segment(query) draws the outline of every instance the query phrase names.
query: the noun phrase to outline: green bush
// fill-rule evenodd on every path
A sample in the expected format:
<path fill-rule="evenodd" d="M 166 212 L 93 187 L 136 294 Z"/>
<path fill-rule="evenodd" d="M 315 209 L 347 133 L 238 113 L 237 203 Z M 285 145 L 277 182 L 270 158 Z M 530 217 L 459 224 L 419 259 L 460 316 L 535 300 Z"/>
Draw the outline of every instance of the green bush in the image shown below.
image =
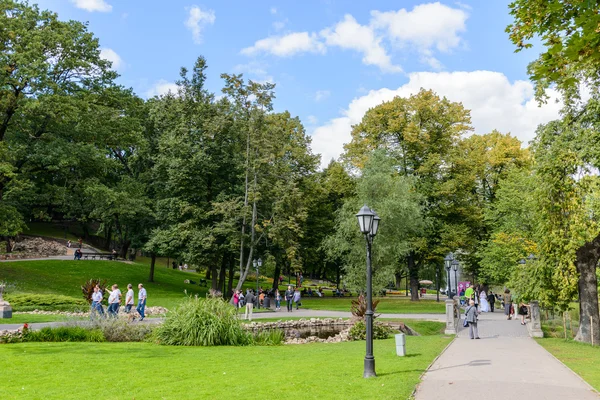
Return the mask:
<path fill-rule="evenodd" d="M 89 307 L 84 300 L 68 296 L 49 294 L 7 294 L 3 297 L 12 305 L 14 311 L 31 311 L 36 310 L 53 311 L 58 310 L 63 311 L 88 310 Z"/>
<path fill-rule="evenodd" d="M 349 332 L 349 338 L 352 340 L 366 340 L 366 325 L 364 320 L 360 320 L 354 324 L 351 328 Z M 392 332 L 391 328 L 378 322 L 374 322 L 373 327 L 373 339 L 388 339 Z"/>
<path fill-rule="evenodd" d="M 269 346 L 274 345 L 278 345 L 282 344 L 285 339 L 285 334 L 283 330 L 279 329 L 265 329 L 267 330 L 262 330 L 252 334 L 252 343 L 255 345 L 265 345 Z"/>
<path fill-rule="evenodd" d="M 55 328 L 45 327 L 38 331 L 28 330 L 23 336 L 23 341 L 26 342 L 104 342 L 105 340 L 104 336 L 101 330 L 97 329 L 87 329 L 83 327 L 74 326 L 72 327 L 61 327 Z"/>
<path fill-rule="evenodd" d="M 123 319 L 101 318 L 86 323 L 82 326 L 91 330 L 100 330 L 107 342 L 140 342 L 149 338 L 152 333 L 153 327 L 147 324 L 133 324 Z"/>
<path fill-rule="evenodd" d="M 243 329 L 233 306 L 219 298 L 212 298 L 200 299 L 196 297 L 189 297 L 173 311 L 168 313 L 163 324 L 154 330 L 154 337 L 158 343 L 168 345 L 201 346 L 240 345 L 247 345 L 252 343 L 252 335 Z"/>

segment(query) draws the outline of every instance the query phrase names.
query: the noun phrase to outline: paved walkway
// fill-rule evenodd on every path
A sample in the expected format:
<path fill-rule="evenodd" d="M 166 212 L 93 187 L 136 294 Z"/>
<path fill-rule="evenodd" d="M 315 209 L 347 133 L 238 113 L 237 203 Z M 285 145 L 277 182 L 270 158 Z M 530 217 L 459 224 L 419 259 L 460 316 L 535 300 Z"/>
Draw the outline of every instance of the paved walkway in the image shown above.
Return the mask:
<path fill-rule="evenodd" d="M 458 399 L 474 397 L 481 397 L 487 400 L 508 399 L 563 400 L 567 399 L 590 400 L 599 400 L 600 396 L 578 376 L 556 359 L 536 342 L 529 337 L 525 326 L 520 325 L 520 320 L 507 321 L 501 312 L 482 314 L 478 324 L 480 340 L 471 340 L 468 336 L 468 329 L 461 329 L 457 337 L 424 375 L 423 379 L 416 392 L 416 400 Z"/>

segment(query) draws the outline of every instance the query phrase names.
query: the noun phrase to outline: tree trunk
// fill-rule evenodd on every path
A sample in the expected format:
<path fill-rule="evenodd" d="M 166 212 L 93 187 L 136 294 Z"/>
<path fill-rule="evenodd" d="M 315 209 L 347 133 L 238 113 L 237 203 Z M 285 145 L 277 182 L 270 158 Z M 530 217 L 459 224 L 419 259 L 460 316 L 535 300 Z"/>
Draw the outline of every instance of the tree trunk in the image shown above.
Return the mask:
<path fill-rule="evenodd" d="M 151 252 L 151 257 L 150 272 L 148 281 L 150 282 L 154 282 L 154 274 L 156 258 L 156 254 L 153 252 L 152 254 Z"/>
<path fill-rule="evenodd" d="M 231 294 L 233 289 L 233 284 L 235 272 L 234 273 L 234 268 L 235 258 L 233 253 L 229 253 L 229 257 L 228 262 L 229 269 L 228 274 L 229 272 L 229 277 L 227 289 L 227 292 Z"/>
<path fill-rule="evenodd" d="M 408 265 L 410 282 L 411 294 L 411 301 L 419 301 L 419 296 L 418 289 L 419 291 L 418 272 L 418 267 L 415 261 L 415 256 L 414 252 L 410 252 L 408 259 Z"/>
<path fill-rule="evenodd" d="M 280 257 L 276 257 L 276 262 L 275 269 L 273 277 L 273 283 L 272 288 L 273 290 L 278 289 L 279 283 L 279 278 L 281 274 L 281 264 L 279 258 Z"/>
<path fill-rule="evenodd" d="M 217 290 L 218 288 L 218 279 L 217 268 L 214 262 L 215 261 L 211 262 L 211 287 L 213 290 Z"/>
<path fill-rule="evenodd" d="M 576 264 L 579 275 L 578 285 L 580 317 L 579 318 L 579 329 L 577 334 L 575 340 L 588 343 L 592 343 L 592 329 L 594 336 L 593 341 L 595 345 L 600 345 L 600 317 L 598 299 L 598 285 L 596 269 L 600 255 L 600 234 L 591 242 L 589 242 L 577 250 L 577 257 Z M 592 323 L 589 318 L 592 317 L 593 323 L 593 330 Z"/>
<path fill-rule="evenodd" d="M 211 268 L 207 268 L 205 278 L 206 280 L 210 280 L 211 278 Z"/>
<path fill-rule="evenodd" d="M 127 253 L 131 244 L 131 241 L 129 240 L 125 240 L 122 244 L 122 246 L 120 250 L 120 257 L 124 259 L 127 259 Z"/>
<path fill-rule="evenodd" d="M 225 252 L 222 257 L 222 261 L 219 274 L 219 279 L 218 286 L 219 290 L 221 290 L 225 298 L 226 293 L 225 292 L 225 282 L 227 263 L 228 258 L 228 254 Z"/>
<path fill-rule="evenodd" d="M 112 232 L 112 225 L 113 227 L 112 220 L 107 226 L 105 230 L 105 239 L 104 248 L 108 249 L 109 250 L 113 250 L 109 247 L 111 246 Z"/>
<path fill-rule="evenodd" d="M 257 198 L 256 194 L 257 184 L 257 173 L 258 172 L 254 171 L 253 190 L 253 207 L 251 225 L 251 232 L 250 249 L 246 263 L 245 271 L 241 271 L 240 278 L 236 286 L 236 290 L 240 290 L 248 274 L 252 260 L 254 249 L 255 244 L 256 234 L 257 208 Z M 243 256 L 243 249 L 242 247 L 241 255 Z M 242 265 L 242 263 L 239 264 Z"/>

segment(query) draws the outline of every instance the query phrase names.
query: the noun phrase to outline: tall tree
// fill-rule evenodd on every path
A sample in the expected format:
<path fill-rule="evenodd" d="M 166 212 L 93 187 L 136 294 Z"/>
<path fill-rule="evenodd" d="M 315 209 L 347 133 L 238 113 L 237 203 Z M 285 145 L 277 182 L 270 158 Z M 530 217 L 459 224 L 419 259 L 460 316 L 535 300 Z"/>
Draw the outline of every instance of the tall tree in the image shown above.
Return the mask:
<path fill-rule="evenodd" d="M 470 112 L 459 103 L 452 102 L 445 98 L 441 98 L 430 90 L 423 90 L 407 98 L 397 97 L 369 110 L 362 119 L 361 123 L 353 127 L 352 140 L 346 147 L 345 159 L 355 168 L 362 168 L 370 153 L 376 149 L 385 149 L 397 163 L 396 167 L 401 174 L 415 179 L 415 188 L 423 197 L 427 219 L 433 222 L 423 234 L 423 242 L 428 244 L 412 249 L 406 256 L 406 262 L 409 272 L 413 300 L 418 300 L 419 269 L 433 259 L 438 259 L 443 251 L 442 240 L 442 220 L 438 215 L 443 198 L 439 194 L 439 186 L 446 176 L 450 149 L 455 146 L 460 136 L 471 131 L 470 120 Z"/>

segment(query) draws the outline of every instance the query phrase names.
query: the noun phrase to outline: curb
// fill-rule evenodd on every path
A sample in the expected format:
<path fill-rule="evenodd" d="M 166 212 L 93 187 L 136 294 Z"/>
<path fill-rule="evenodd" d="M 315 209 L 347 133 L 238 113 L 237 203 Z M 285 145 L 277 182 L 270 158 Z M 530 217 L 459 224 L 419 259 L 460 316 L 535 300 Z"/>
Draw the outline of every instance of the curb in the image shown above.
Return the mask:
<path fill-rule="evenodd" d="M 574 375 L 590 389 L 590 391 L 600 396 L 600 392 L 593 387 L 578 374 L 565 364 L 553 354 L 541 345 L 536 338 L 529 338 L 532 340 L 541 348 L 559 363 L 563 366 Z M 542 340 L 545 338 L 540 338 L 538 339 Z"/>
<path fill-rule="evenodd" d="M 420 380 L 409 397 L 408 396 L 408 400 L 412 400 L 415 399 L 415 396 L 418 389 L 422 382 L 423 378 L 424 375 L 429 371 L 432 366 L 447 350 L 457 338 L 459 334 L 455 334 L 454 337 L 447 345 L 432 361 L 427 367 L 425 371 L 420 375 L 419 380 Z M 452 336 L 450 335 L 444 335 L 447 336 Z"/>

